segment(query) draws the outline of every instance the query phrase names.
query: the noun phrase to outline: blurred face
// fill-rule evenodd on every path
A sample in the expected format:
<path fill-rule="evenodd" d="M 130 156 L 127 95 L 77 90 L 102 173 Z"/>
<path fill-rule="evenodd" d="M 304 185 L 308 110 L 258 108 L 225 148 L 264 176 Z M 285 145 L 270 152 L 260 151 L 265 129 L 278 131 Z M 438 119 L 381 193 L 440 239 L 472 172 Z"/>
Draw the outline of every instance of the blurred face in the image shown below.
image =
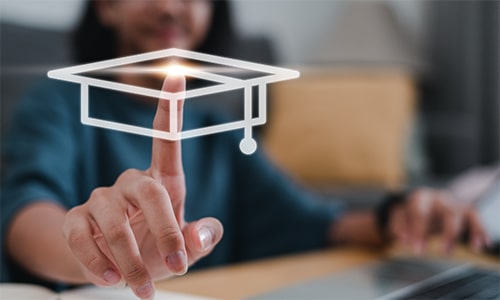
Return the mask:
<path fill-rule="evenodd" d="M 127 0 L 109 1 L 96 1 L 96 8 L 102 23 L 116 31 L 118 36 L 118 55 L 128 55 L 175 47 L 189 50 L 193 50 L 202 43 L 208 31 L 212 14 L 212 6 L 209 0 Z"/>

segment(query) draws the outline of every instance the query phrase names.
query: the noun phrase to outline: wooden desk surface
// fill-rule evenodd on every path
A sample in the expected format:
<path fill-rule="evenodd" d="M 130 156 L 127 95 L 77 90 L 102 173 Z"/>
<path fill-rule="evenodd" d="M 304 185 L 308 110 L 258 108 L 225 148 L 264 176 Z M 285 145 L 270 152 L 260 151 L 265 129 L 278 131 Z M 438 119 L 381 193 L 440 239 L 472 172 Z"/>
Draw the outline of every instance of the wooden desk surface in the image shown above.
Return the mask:
<path fill-rule="evenodd" d="M 170 279 L 157 283 L 157 288 L 171 291 L 225 299 L 239 299 L 271 291 L 275 289 L 306 280 L 321 277 L 334 272 L 338 272 L 388 257 L 409 255 L 406 251 L 396 248 L 381 250 L 374 250 L 345 247 L 279 257 L 192 272 L 184 276 Z M 454 260 L 471 262 L 488 267 L 500 268 L 500 260 L 494 258 L 474 254 L 463 247 L 458 247 L 449 258 Z M 429 250 L 428 255 L 432 257 L 439 256 L 436 245 Z"/>

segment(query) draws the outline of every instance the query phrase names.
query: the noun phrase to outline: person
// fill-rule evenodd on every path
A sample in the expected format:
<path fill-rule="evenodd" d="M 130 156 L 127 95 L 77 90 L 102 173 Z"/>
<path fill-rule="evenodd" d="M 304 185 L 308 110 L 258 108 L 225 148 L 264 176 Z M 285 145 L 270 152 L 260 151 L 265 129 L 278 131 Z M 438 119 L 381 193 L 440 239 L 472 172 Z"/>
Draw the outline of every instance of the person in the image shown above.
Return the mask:
<path fill-rule="evenodd" d="M 240 133 L 232 131 L 186 140 L 181 143 L 150 138 L 82 125 L 79 121 L 79 86 L 47 79 L 26 96 L 19 106 L 8 135 L 2 145 L 2 160 L 6 167 L 2 182 L 2 280 L 44 283 L 56 289 L 86 283 L 107 286 L 127 283 L 138 297 L 148 300 L 154 296 L 154 280 L 186 273 L 188 266 L 204 267 L 345 243 L 374 246 L 398 239 L 421 254 L 429 234 L 441 234 L 444 248 L 448 251 L 463 231 L 468 231 L 471 245 L 478 249 L 489 241 L 472 207 L 458 207 L 446 192 L 422 188 L 397 195 L 390 195 L 377 211 L 346 212 L 336 201 L 320 201 L 311 193 L 299 187 L 268 160 L 262 151 L 246 157 L 239 150 Z M 89 1 L 86 13 L 75 35 L 76 61 L 81 63 L 175 47 L 228 56 L 237 41 L 230 23 L 228 2 L 203 0 L 181 1 Z M 124 122 L 168 130 L 170 122 L 166 101 L 158 101 L 95 88 L 91 93 L 91 114 Z M 183 91 L 186 87 L 185 77 L 177 75 L 148 79 L 132 74 L 118 74 L 115 79 L 121 82 L 159 87 L 166 91 Z M 224 119 L 211 109 L 187 107 L 178 111 L 179 126 L 198 128 Z"/>

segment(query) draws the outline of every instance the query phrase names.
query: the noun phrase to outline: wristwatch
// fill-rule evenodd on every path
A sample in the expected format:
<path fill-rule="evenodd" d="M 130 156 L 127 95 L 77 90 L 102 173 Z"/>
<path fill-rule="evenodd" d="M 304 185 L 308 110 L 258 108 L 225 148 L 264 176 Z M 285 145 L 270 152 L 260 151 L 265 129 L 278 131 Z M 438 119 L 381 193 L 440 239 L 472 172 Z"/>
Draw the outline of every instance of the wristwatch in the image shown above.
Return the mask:
<path fill-rule="evenodd" d="M 407 200 L 408 196 L 412 193 L 412 190 L 401 190 L 403 191 L 393 192 L 388 194 L 385 198 L 378 206 L 376 209 L 376 220 L 378 229 L 382 237 L 388 238 L 388 227 L 390 215 L 394 207 L 403 203 Z"/>

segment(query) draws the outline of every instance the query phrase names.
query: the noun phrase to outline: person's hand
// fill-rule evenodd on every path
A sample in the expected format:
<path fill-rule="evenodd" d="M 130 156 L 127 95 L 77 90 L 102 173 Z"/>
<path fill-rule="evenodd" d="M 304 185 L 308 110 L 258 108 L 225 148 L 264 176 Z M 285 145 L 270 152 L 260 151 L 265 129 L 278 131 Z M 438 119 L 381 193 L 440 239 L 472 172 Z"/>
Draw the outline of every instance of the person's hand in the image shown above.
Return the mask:
<path fill-rule="evenodd" d="M 477 252 L 483 247 L 489 243 L 487 235 L 473 207 L 462 205 L 448 193 L 440 190 L 424 189 L 418 189 L 408 195 L 407 199 L 393 207 L 389 215 L 388 226 L 387 230 L 391 237 L 395 238 L 397 242 L 410 246 L 416 254 L 420 254 L 425 251 L 426 241 L 429 236 L 433 234 L 440 235 L 443 245 L 443 251 L 448 254 L 459 237 L 464 233 L 468 235 L 470 247 Z"/>
<path fill-rule="evenodd" d="M 181 142 L 164 140 L 155 138 L 153 142 L 151 167 L 144 171 L 130 169 L 121 174 L 113 186 L 97 188 L 92 193 L 87 202 L 70 210 L 67 214 L 64 226 L 64 234 L 70 248 L 81 266 L 86 277 L 94 284 L 106 286 L 127 283 L 138 297 L 149 300 L 154 294 L 153 281 L 176 274 L 184 274 L 187 270 L 187 266 L 210 253 L 222 237 L 223 231 L 221 223 L 213 218 L 205 218 L 187 224 L 184 219 L 184 204 L 186 191 L 181 156 Z M 155 130 L 170 131 L 169 102 L 159 99 L 153 126 Z M 173 93 L 185 90 L 185 78 L 181 75 L 169 75 L 165 81 L 162 89 Z M 178 129 L 182 126 L 183 100 L 178 100 Z"/>

